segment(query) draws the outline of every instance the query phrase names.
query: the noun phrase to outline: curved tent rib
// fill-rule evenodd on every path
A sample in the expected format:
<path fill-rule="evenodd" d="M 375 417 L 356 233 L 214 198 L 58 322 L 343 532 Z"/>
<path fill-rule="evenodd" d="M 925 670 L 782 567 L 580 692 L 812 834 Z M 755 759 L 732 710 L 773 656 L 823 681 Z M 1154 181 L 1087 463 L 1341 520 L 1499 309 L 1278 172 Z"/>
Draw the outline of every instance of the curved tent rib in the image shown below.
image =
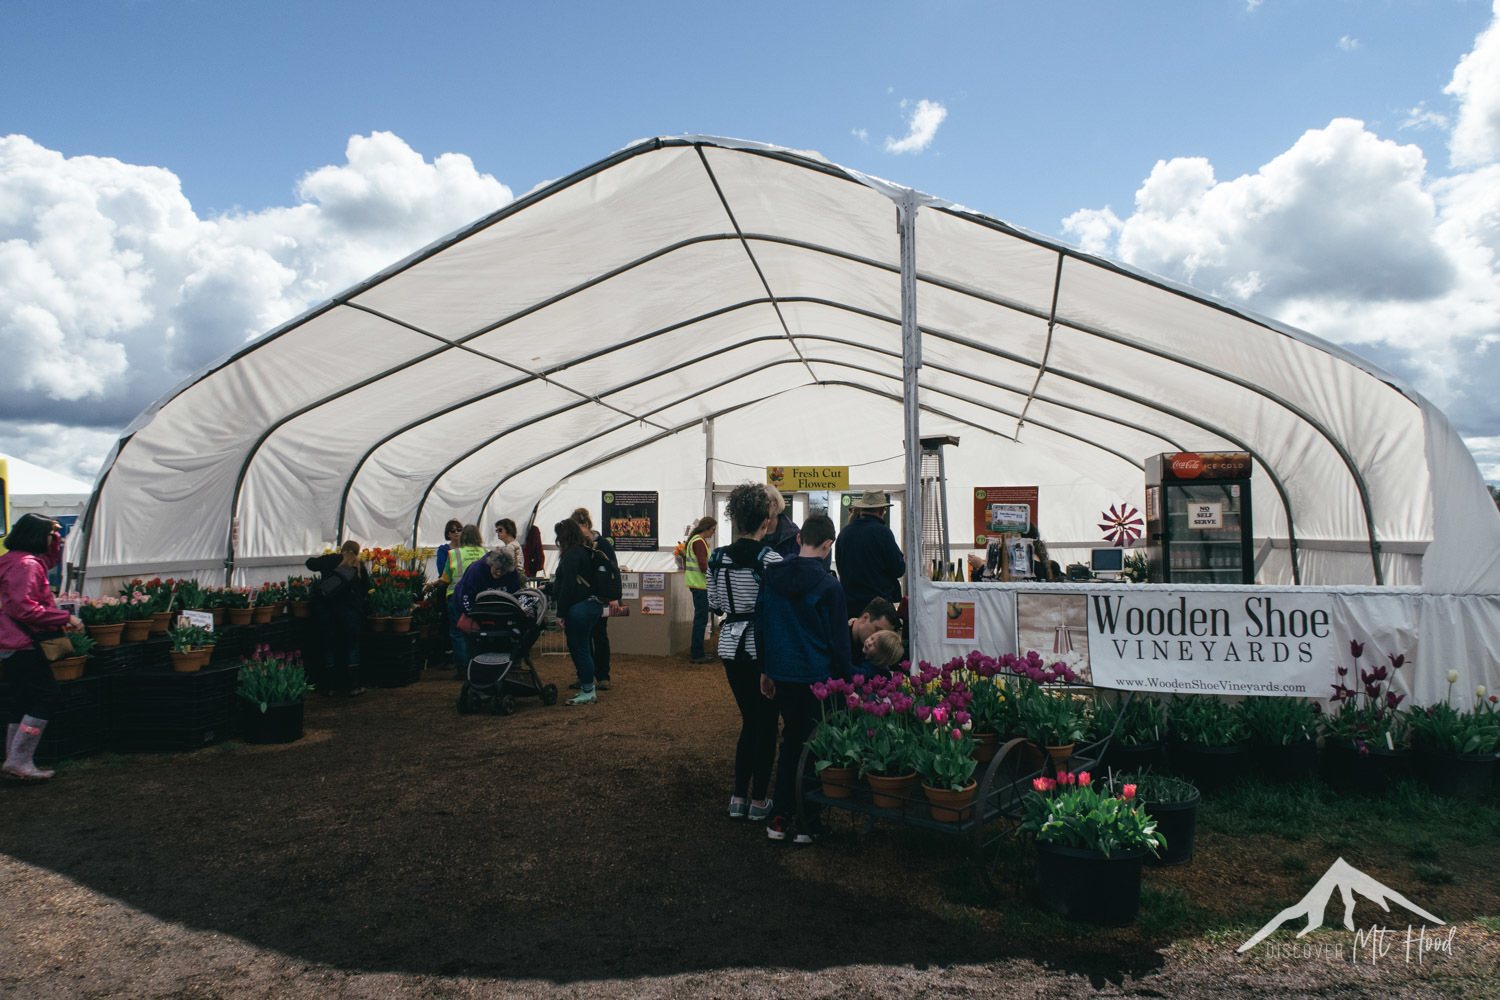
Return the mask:
<path fill-rule="evenodd" d="M 1191 426 L 1252 454 L 1280 498 L 1293 577 L 1301 583 L 1293 497 L 1282 475 L 1316 473 L 1316 485 L 1298 490 L 1298 512 L 1314 517 L 1313 537 L 1340 543 L 1364 533 L 1376 583 L 1383 582 L 1382 539 L 1392 538 L 1398 552 L 1431 536 L 1449 508 L 1422 475 L 1422 502 L 1406 512 L 1388 458 L 1411 461 L 1423 434 L 1425 400 L 1367 362 L 1297 331 L 1158 278 L 803 153 L 743 141 L 690 136 L 644 140 L 537 190 L 397 263 L 207 367 L 147 409 L 123 434 L 102 471 L 84 518 L 82 568 L 168 560 L 202 564 L 222 537 L 227 573 L 245 553 L 257 563 L 300 543 L 266 519 L 314 511 L 340 538 L 350 517 L 379 526 L 401 510 L 419 538 L 425 506 L 440 484 L 449 503 L 471 491 L 483 514 L 507 478 L 578 447 L 555 439 L 588 427 L 590 438 L 634 427 L 669 438 L 705 418 L 695 401 L 743 380 L 769 396 L 812 385 L 837 385 L 900 401 L 868 383 L 820 378 L 816 366 L 901 382 L 901 373 L 867 365 L 861 357 L 901 360 L 897 295 L 904 278 L 927 305 L 912 327 L 931 342 L 926 376 L 906 384 L 1015 420 L 1014 441 L 1027 424 L 1140 467 L 1136 446 L 1183 448 L 1173 429 Z M 157 538 L 120 504 L 207 503 L 215 512 L 187 538 Z M 1084 346 L 1140 360 L 1131 368 L 1186 387 L 1183 405 L 1092 372 Z M 433 421 L 494 413 L 511 399 L 527 411 L 504 430 L 431 451 Z M 181 424 L 228 394 L 254 402 L 241 425 L 212 427 L 199 456 L 184 454 Z M 278 386 L 294 357 L 315 348 L 332 358 L 349 343 L 383 344 L 333 372 L 310 361 Z M 896 221 L 902 212 L 934 226 L 903 273 Z M 340 418 L 342 450 L 307 451 L 299 445 L 312 419 Z M 439 394 L 462 354 L 473 357 L 460 398 L 427 407 L 409 394 Z M 523 430 L 504 478 L 487 476 L 485 448 Z M 1114 279 L 1140 291 L 1120 318 L 1099 313 Z M 1239 353 L 1183 338 L 1202 317 L 1216 336 L 1245 338 Z M 751 347 L 734 375 L 711 380 L 691 369 Z M 1343 411 L 1307 391 L 1316 379 L 1334 377 L 1351 396 Z M 398 459 L 426 441 L 425 461 L 402 478 Z M 968 383 L 1008 395 L 997 402 L 963 395 Z M 922 412 L 978 428 L 976 421 L 923 404 Z M 401 489 L 427 479 L 417 503 L 400 502 Z M 1308 465 L 1314 441 L 1331 451 L 1322 467 Z M 593 457 L 557 480 L 559 484 L 607 461 Z M 602 222 L 605 239 L 567 243 Z M 247 546 L 238 537 L 242 515 L 258 533 Z M 1094 425 L 1116 429 L 1112 445 L 1089 434 Z M 1244 409 L 1204 413 L 1210 401 Z M 640 301 L 617 318 L 609 306 Z M 1051 261 L 1045 293 L 1037 268 Z M 598 328 L 578 326 L 593 309 Z M 806 378 L 774 376 L 796 366 Z M 780 342 L 788 356 L 765 355 Z"/>

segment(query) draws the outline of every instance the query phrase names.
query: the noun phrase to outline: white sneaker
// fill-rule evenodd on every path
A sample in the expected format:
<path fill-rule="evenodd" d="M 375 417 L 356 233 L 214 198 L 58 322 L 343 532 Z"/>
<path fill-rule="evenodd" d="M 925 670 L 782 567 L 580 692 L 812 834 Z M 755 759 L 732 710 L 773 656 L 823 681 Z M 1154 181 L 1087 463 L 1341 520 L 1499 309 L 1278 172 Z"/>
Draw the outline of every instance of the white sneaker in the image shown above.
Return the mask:
<path fill-rule="evenodd" d="M 569 706 L 575 706 L 593 704 L 597 702 L 597 696 L 593 689 L 584 691 L 582 690 L 575 696 L 564 703 Z"/>

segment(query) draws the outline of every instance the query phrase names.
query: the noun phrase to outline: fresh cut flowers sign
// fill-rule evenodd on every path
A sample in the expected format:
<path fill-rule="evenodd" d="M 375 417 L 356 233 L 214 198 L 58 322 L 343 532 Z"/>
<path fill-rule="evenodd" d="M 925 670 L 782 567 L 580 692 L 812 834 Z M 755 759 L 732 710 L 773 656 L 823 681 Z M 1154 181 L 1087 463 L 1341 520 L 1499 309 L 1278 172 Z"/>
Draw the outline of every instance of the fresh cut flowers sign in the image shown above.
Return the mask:
<path fill-rule="evenodd" d="M 1095 684 L 1113 689 L 1295 696 L 1322 696 L 1337 656 L 1333 634 L 1331 597 L 1320 593 L 1192 591 L 1155 587 L 1102 590 L 1086 595 L 1089 654 Z"/>

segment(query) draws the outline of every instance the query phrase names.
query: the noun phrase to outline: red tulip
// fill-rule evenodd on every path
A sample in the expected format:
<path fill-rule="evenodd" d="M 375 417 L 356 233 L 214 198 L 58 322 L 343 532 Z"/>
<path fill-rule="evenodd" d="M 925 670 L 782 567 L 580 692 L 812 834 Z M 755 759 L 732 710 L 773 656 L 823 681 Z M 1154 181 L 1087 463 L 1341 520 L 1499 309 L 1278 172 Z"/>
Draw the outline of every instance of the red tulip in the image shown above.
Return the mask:
<path fill-rule="evenodd" d="M 1079 786 L 1083 787 L 1087 787 L 1091 785 L 1092 779 L 1090 772 L 1084 771 L 1077 774 L 1077 781 Z"/>
<path fill-rule="evenodd" d="M 1135 799 L 1137 791 L 1137 784 L 1124 784 L 1122 791 L 1122 797 L 1127 801 Z"/>

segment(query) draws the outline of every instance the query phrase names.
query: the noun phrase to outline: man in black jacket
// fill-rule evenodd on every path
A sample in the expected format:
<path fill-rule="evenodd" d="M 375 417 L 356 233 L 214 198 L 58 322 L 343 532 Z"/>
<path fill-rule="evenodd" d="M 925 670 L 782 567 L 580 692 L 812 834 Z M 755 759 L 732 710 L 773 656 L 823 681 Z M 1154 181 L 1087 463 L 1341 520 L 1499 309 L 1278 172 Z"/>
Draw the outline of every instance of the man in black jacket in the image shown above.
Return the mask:
<path fill-rule="evenodd" d="M 886 521 L 892 503 L 884 490 L 869 490 L 851 504 L 853 519 L 838 536 L 835 548 L 836 567 L 846 598 L 849 618 L 858 617 L 874 597 L 881 597 L 896 605 L 901 599 L 900 582 L 906 571 L 904 558 Z"/>
<path fill-rule="evenodd" d="M 594 662 L 596 687 L 600 690 L 609 690 L 611 686 L 610 677 L 610 643 L 608 635 L 608 613 L 600 618 L 593 634 L 592 650 Z M 572 517 L 593 539 L 596 549 L 603 552 L 618 572 L 618 559 L 611 541 L 594 530 L 590 513 L 585 507 L 573 510 Z"/>
<path fill-rule="evenodd" d="M 322 575 L 314 589 L 323 650 L 323 668 L 316 687 L 324 694 L 343 693 L 354 695 L 364 693 L 357 676 L 359 661 L 359 639 L 364 613 L 364 602 L 370 586 L 370 577 L 360 561 L 360 545 L 356 540 L 346 540 L 339 552 L 308 558 L 305 563 L 306 568 Z"/>

